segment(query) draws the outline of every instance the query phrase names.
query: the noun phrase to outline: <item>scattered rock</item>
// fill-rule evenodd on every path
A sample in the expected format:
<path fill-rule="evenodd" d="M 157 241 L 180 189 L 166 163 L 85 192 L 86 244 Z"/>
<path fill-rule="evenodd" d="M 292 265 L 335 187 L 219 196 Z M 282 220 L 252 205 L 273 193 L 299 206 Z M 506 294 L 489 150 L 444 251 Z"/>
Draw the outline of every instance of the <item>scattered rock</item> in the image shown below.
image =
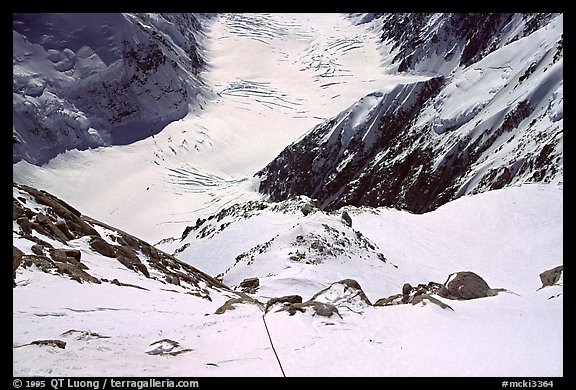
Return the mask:
<path fill-rule="evenodd" d="M 424 305 L 426 304 L 426 301 L 428 301 L 439 306 L 443 309 L 449 309 L 453 311 L 454 311 L 454 309 L 448 305 L 437 299 L 427 294 L 421 294 L 419 295 L 414 297 L 414 298 L 411 303 L 414 305 L 421 303 Z"/>
<path fill-rule="evenodd" d="M 409 283 L 405 283 L 403 287 L 403 292 L 402 303 L 410 303 L 417 296 L 424 294 L 436 294 L 444 287 L 442 284 L 431 281 L 427 284 L 419 284 L 415 287 L 411 286 Z"/>
<path fill-rule="evenodd" d="M 372 305 L 370 301 L 362 289 L 358 282 L 352 279 L 344 279 L 337 282 L 333 283 L 328 287 L 315 294 L 311 299 L 311 301 L 317 301 L 327 303 L 339 308 L 345 308 L 356 313 L 360 313 L 368 306 Z"/>
<path fill-rule="evenodd" d="M 403 294 L 396 294 L 385 298 L 381 298 L 376 301 L 373 305 L 374 306 L 387 306 L 396 305 L 402 303 L 406 303 L 402 301 L 397 301 L 402 298 L 403 298 Z"/>
<path fill-rule="evenodd" d="M 66 220 L 69 230 L 72 232 L 78 237 L 89 236 L 98 236 L 98 232 L 91 226 L 80 217 L 71 214 L 71 218 Z"/>
<path fill-rule="evenodd" d="M 74 239 L 75 237 L 69 230 L 65 221 L 59 221 L 54 224 L 54 225 L 67 239 L 68 240 Z"/>
<path fill-rule="evenodd" d="M 26 268 L 34 265 L 43 272 L 50 273 L 50 270 L 57 268 L 52 260 L 45 256 L 29 255 L 22 255 L 22 266 Z"/>
<path fill-rule="evenodd" d="M 31 253 L 21 254 L 19 250 L 14 251 L 14 268 L 35 266 L 44 272 L 52 274 L 63 274 L 79 282 L 101 283 L 103 281 L 87 273 L 88 267 L 81 262 L 82 252 L 69 248 L 65 244 L 72 238 L 76 239 L 86 237 L 91 251 L 104 257 L 115 258 L 126 267 L 149 277 L 152 270 L 162 275 L 166 281 L 192 291 L 186 292 L 210 300 L 209 289 L 213 287 L 229 290 L 229 288 L 214 278 L 143 241 L 120 230 L 82 214 L 64 202 L 46 192 L 13 182 L 14 191 L 13 202 L 13 221 L 19 224 L 14 233 L 27 240 L 31 246 Z M 112 242 L 95 230 L 93 225 L 109 232 Z M 129 285 L 116 281 L 117 285 L 143 288 L 139 286 Z M 25 197 L 16 192 L 24 192 L 29 194 Z M 44 205 L 38 208 L 35 204 Z"/>
<path fill-rule="evenodd" d="M 173 275 L 173 276 L 168 275 L 167 278 L 168 283 L 173 284 L 179 286 L 180 286 L 180 279 L 177 275 Z"/>
<path fill-rule="evenodd" d="M 237 293 L 241 296 L 238 298 L 232 298 L 227 301 L 220 307 L 215 311 L 215 314 L 222 314 L 229 310 L 233 310 L 235 304 L 241 304 L 245 303 L 254 304 L 258 306 L 263 310 L 264 305 L 257 300 L 247 295 L 242 293 Z"/>
<path fill-rule="evenodd" d="M 334 314 L 337 314 L 341 319 L 342 317 L 338 310 L 338 308 L 331 304 L 312 300 L 302 303 L 298 303 L 290 304 L 286 305 L 278 311 L 288 311 L 289 315 L 294 315 L 298 311 L 304 313 L 308 308 L 312 308 L 315 314 L 326 317 L 330 317 Z"/>
<path fill-rule="evenodd" d="M 75 339 L 78 340 L 85 340 L 83 341 L 94 339 L 111 338 L 108 336 L 104 336 L 99 334 L 95 332 L 76 330 L 74 329 L 71 329 L 61 334 L 63 336 L 67 336 L 76 335 Z"/>
<path fill-rule="evenodd" d="M 542 285 L 539 289 L 551 286 L 557 283 L 563 275 L 563 265 L 558 266 L 540 273 L 540 278 Z"/>
<path fill-rule="evenodd" d="M 49 217 L 42 213 L 38 213 L 36 216 L 36 222 L 32 223 L 32 227 L 44 234 L 50 237 L 65 243 L 70 239 L 59 229 L 54 225 L 52 221 Z"/>
<path fill-rule="evenodd" d="M 144 290 L 149 291 L 148 289 L 140 286 L 131 284 L 125 283 L 118 281 L 118 279 L 113 279 L 110 283 L 118 286 L 127 287 L 131 287 L 140 289 Z"/>
<path fill-rule="evenodd" d="M 402 303 L 408 303 L 410 298 L 410 294 L 413 288 L 412 287 L 409 283 L 405 283 L 403 286 L 402 291 Z"/>
<path fill-rule="evenodd" d="M 115 247 L 110 244 L 100 237 L 98 236 L 92 236 L 89 243 L 90 248 L 100 254 L 104 256 L 112 258 L 115 257 Z"/>
<path fill-rule="evenodd" d="M 288 295 L 290 296 L 276 297 L 272 298 L 268 300 L 265 307 L 265 311 L 266 313 L 269 309 L 269 308 L 276 304 L 280 303 L 285 305 L 288 304 L 302 303 L 303 301 L 302 297 L 298 295 Z"/>
<path fill-rule="evenodd" d="M 31 235 L 32 233 L 32 224 L 28 217 L 26 216 L 22 216 L 16 219 L 16 221 L 22 230 L 25 235 Z"/>
<path fill-rule="evenodd" d="M 301 212 L 302 212 L 304 216 L 306 216 L 312 212 L 313 212 L 315 208 L 312 204 L 308 203 L 306 203 L 303 207 L 302 205 Z"/>
<path fill-rule="evenodd" d="M 489 292 L 491 289 L 487 283 L 479 276 L 472 272 L 464 271 L 451 274 L 449 276 L 443 287 L 437 293 L 442 297 L 450 299 L 463 300 L 481 298 L 489 296 Z"/>
<path fill-rule="evenodd" d="M 101 284 L 100 279 L 96 278 L 85 271 L 81 268 L 87 267 L 80 263 L 75 264 L 61 263 L 54 263 L 58 273 L 65 275 L 68 275 L 71 279 L 81 283 L 85 281 L 90 283 Z M 83 267 L 79 267 L 78 264 L 82 265 Z"/>
<path fill-rule="evenodd" d="M 313 301 L 309 301 L 302 305 L 302 307 L 312 307 L 316 314 L 322 316 L 326 317 L 330 317 L 334 314 L 336 314 L 341 318 L 342 318 L 338 310 L 338 308 L 333 305 L 311 300 Z"/>
<path fill-rule="evenodd" d="M 55 347 L 63 349 L 65 349 L 66 343 L 65 341 L 54 339 L 50 339 L 46 340 L 36 340 L 31 342 L 30 345 L 34 345 L 47 346 Z"/>
<path fill-rule="evenodd" d="M 252 278 L 247 278 L 242 281 L 239 285 L 243 292 L 250 293 L 255 293 L 259 287 L 259 279 L 256 277 Z"/>
<path fill-rule="evenodd" d="M 16 287 L 16 281 L 15 283 L 16 276 L 16 272 L 17 268 L 21 265 L 23 256 L 24 255 L 22 251 L 15 246 L 13 246 L 13 287 Z"/>
<path fill-rule="evenodd" d="M 33 253 L 40 256 L 44 255 L 44 247 L 38 244 L 33 244 L 35 245 L 32 245 L 31 249 Z"/>
<path fill-rule="evenodd" d="M 164 339 L 157 341 L 150 344 L 150 348 L 144 352 L 150 355 L 165 355 L 176 356 L 180 354 L 192 351 L 191 349 L 184 349 L 180 348 L 180 343 L 176 341 L 168 339 Z"/>
<path fill-rule="evenodd" d="M 352 219 L 348 212 L 347 211 L 343 211 L 341 217 L 342 221 L 346 226 L 351 227 L 352 227 Z"/>
<path fill-rule="evenodd" d="M 67 263 L 72 261 L 76 262 L 80 262 L 81 257 L 81 253 L 79 250 L 71 249 L 51 249 L 49 253 L 53 260 L 59 262 Z M 82 264 L 83 267 L 88 268 Z"/>
<path fill-rule="evenodd" d="M 139 258 L 130 247 L 126 246 L 116 246 L 116 257 L 119 262 L 129 269 L 141 272 L 143 274 L 148 278 L 150 277 L 149 272 L 145 265 L 141 262 Z"/>

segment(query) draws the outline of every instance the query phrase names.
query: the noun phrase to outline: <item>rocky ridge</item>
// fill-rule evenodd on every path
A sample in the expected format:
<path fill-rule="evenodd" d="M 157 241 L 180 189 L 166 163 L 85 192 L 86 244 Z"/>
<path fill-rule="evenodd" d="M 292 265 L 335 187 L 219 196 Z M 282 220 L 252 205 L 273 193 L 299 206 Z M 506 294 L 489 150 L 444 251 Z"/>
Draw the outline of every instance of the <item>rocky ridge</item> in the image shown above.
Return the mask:
<path fill-rule="evenodd" d="M 463 195 L 487 191 L 525 182 L 562 182 L 563 168 L 563 15 L 410 14 L 381 16 L 384 47 L 391 52 L 394 71 L 423 72 L 431 75 L 428 80 L 399 85 L 390 90 L 371 93 L 331 120 L 317 126 L 301 139 L 290 145 L 256 175 L 260 180 L 259 190 L 276 202 L 292 195 L 304 195 L 318 200 L 321 209 L 335 210 L 345 205 L 389 206 L 420 213 L 430 211 Z M 404 26 L 408 22 L 415 27 L 409 32 L 389 26 Z"/>

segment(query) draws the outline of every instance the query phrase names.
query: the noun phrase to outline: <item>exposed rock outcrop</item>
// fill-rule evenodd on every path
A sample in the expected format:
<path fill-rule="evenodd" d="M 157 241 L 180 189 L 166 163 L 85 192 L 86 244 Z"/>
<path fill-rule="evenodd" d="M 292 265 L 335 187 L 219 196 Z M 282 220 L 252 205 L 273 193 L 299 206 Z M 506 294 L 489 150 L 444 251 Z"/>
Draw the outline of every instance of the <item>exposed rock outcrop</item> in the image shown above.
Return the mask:
<path fill-rule="evenodd" d="M 30 242 L 30 252 L 24 252 L 15 246 L 13 250 L 14 278 L 19 267 L 27 268 L 34 264 L 41 270 L 48 273 L 66 275 L 76 281 L 100 284 L 103 280 L 94 276 L 88 266 L 84 263 L 82 250 L 70 246 L 68 241 L 75 240 L 85 241 L 90 252 L 102 256 L 103 261 L 115 260 L 128 269 L 141 274 L 147 278 L 160 278 L 161 282 L 174 284 L 189 290 L 196 295 L 210 300 L 208 288 L 230 290 L 221 282 L 172 256 L 125 232 L 83 215 L 65 202 L 44 191 L 27 186 L 13 183 L 13 219 L 16 223 L 14 234 L 21 238 Z M 117 282 L 118 286 L 133 286 Z M 60 243 L 52 245 L 48 241 Z"/>
<path fill-rule="evenodd" d="M 334 211 L 346 205 L 401 208 L 416 213 L 428 212 L 463 195 L 483 192 L 525 182 L 559 182 L 563 175 L 563 42 L 562 15 L 555 14 L 386 14 L 378 16 L 383 21 L 382 41 L 395 54 L 391 66 L 399 71 L 422 72 L 438 76 L 400 85 L 392 89 L 367 95 L 341 113 L 314 128 L 302 138 L 287 147 L 257 175 L 261 179 L 259 191 L 277 202 L 296 194 L 318 199 L 320 210 Z M 545 25 L 549 34 L 539 34 L 538 29 Z M 537 44 L 527 44 L 533 39 Z"/>
<path fill-rule="evenodd" d="M 546 287 L 552 286 L 558 283 L 563 276 L 563 265 L 561 265 L 545 271 L 539 274 L 542 285 L 539 289 Z"/>
<path fill-rule="evenodd" d="M 465 271 L 451 274 L 449 276 L 442 288 L 438 291 L 438 295 L 447 299 L 464 300 L 474 299 L 486 297 L 493 295 L 493 291 L 485 281 L 485 280 L 473 272 Z"/>
<path fill-rule="evenodd" d="M 247 278 L 242 281 L 238 286 L 243 292 L 252 294 L 256 292 L 258 290 L 259 286 L 259 279 L 256 277 L 252 278 Z"/>

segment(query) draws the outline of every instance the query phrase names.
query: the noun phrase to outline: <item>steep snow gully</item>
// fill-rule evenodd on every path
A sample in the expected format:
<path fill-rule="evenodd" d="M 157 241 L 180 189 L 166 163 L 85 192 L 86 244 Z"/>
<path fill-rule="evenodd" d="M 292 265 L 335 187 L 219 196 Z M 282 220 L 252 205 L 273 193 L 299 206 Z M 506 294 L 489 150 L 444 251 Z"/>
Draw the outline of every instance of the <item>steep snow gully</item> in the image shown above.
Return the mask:
<path fill-rule="evenodd" d="M 117 376 L 197 377 L 208 376 L 537 377 L 552 379 L 563 376 L 563 20 L 562 14 L 103 14 L 93 17 L 67 14 L 15 15 L 13 39 L 13 288 L 13 376 Z"/>

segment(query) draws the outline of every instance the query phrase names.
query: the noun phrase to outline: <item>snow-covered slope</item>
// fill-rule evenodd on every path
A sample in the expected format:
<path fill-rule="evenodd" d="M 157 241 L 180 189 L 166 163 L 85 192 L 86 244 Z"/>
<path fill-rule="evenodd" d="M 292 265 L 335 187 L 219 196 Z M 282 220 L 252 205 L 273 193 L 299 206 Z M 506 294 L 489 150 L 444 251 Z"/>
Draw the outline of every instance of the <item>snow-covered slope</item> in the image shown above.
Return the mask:
<path fill-rule="evenodd" d="M 180 264 L 181 271 L 191 268 L 157 250 L 151 250 L 167 262 L 164 272 L 154 266 L 154 257 L 146 256 L 142 241 L 86 217 L 79 217 L 119 254 L 120 241 L 132 237 L 136 258 L 150 270 L 150 277 L 94 250 L 86 236 L 59 241 L 51 225 L 63 234 L 75 219 L 70 216 L 62 222 L 63 209 L 75 216 L 74 209 L 51 196 L 26 187 L 14 186 L 14 244 L 22 253 L 20 266 L 15 269 L 13 355 L 13 375 L 88 376 L 311 376 L 462 376 L 551 377 L 563 375 L 563 273 L 545 288 L 539 274 L 563 264 L 562 187 L 554 185 L 522 185 L 461 198 L 430 213 L 418 215 L 392 209 L 346 208 L 347 215 L 319 211 L 305 197 L 276 204 L 256 202 L 231 208 L 189 229 L 182 242 L 168 242 L 160 246 L 182 248 L 177 256 L 216 269 L 236 288 L 235 292 L 195 270 L 189 274 L 199 285 L 188 285 L 179 273 L 180 286 L 165 279 Z M 414 286 L 449 283 L 454 272 L 471 271 L 482 277 L 494 292 L 485 298 L 456 301 L 430 291 L 417 300 L 413 289 L 406 304 L 399 301 L 407 282 Z M 98 279 L 100 283 L 62 275 L 60 271 L 76 266 L 78 253 L 85 272 Z M 26 234 L 24 217 L 31 223 L 32 233 Z"/>
<path fill-rule="evenodd" d="M 189 112 L 189 106 L 198 107 L 208 93 L 199 75 L 204 65 L 202 50 L 198 40 L 202 33 L 202 21 L 204 17 L 191 14 L 35 14 L 13 14 L 13 162 L 24 160 L 41 165 L 61 152 L 74 148 L 83 149 L 105 145 L 130 143 L 156 133 L 172 121 L 183 117 Z"/>
<path fill-rule="evenodd" d="M 260 190 L 275 200 L 285 199 L 292 194 L 302 194 L 319 200 L 322 208 L 335 209 L 344 205 L 393 206 L 417 212 L 425 212 L 465 194 L 482 192 L 524 182 L 562 182 L 563 171 L 563 15 L 542 15 L 527 18 L 520 15 L 502 15 L 485 20 L 485 15 L 447 15 L 389 15 L 382 18 L 384 46 L 400 69 L 409 72 L 424 72 L 431 75 L 428 80 L 403 84 L 367 95 L 333 118 L 315 127 L 304 137 L 288 147 L 258 175 L 261 179 Z M 398 18 L 409 20 L 416 30 L 389 29 Z"/>
<path fill-rule="evenodd" d="M 85 213 L 152 242 L 168 236 L 179 235 L 186 226 L 234 203 L 261 197 L 255 190 L 257 186 L 250 178 L 291 143 L 311 128 L 338 113 L 368 93 L 393 85 L 427 78 L 419 75 L 384 73 L 379 52 L 379 32 L 368 25 L 355 25 L 342 14 L 222 14 L 204 23 L 205 38 L 200 41 L 206 65 L 201 75 L 208 88 L 217 94 L 195 111 L 165 127 L 160 133 L 129 145 L 120 145 L 81 151 L 73 150 L 60 154 L 41 167 L 22 161 L 14 165 L 14 181 L 44 189 L 81 208 Z"/>
<path fill-rule="evenodd" d="M 108 145 L 104 135 L 127 137 L 126 126 L 148 131 L 137 118 L 107 131 L 92 126 L 100 109 L 81 91 L 100 76 L 119 76 L 96 84 L 98 89 L 121 84 L 127 74 L 214 92 L 179 101 L 179 90 L 166 91 L 166 101 L 154 99 L 157 86 L 130 82 L 130 91 L 114 94 L 114 103 L 143 104 L 145 113 L 170 121 L 172 98 L 186 106 L 184 116 L 144 139 L 116 138 L 118 145 L 65 151 L 41 165 L 23 160 L 13 164 L 13 376 L 185 377 L 220 376 L 429 376 L 554 377 L 563 375 L 563 82 L 562 15 L 386 14 L 382 15 L 286 14 L 221 14 L 198 25 L 199 15 L 104 15 L 72 22 L 54 13 L 37 26 L 14 19 L 14 126 L 35 117 L 18 110 L 56 105 L 44 122 L 74 139 L 73 132 L 103 137 L 104 142 L 82 146 Z M 118 45 L 102 25 L 111 25 L 149 46 L 115 62 Z M 183 42 L 198 50 L 196 60 L 181 52 Z M 39 154 L 47 158 L 60 150 L 57 141 Z M 166 67 L 173 53 L 178 57 L 176 68 Z M 167 57 L 151 55 L 157 46 Z M 73 27 L 68 35 L 57 26 Z M 189 104 L 197 97 L 200 111 Z M 64 141 L 65 148 L 81 145 Z"/>

